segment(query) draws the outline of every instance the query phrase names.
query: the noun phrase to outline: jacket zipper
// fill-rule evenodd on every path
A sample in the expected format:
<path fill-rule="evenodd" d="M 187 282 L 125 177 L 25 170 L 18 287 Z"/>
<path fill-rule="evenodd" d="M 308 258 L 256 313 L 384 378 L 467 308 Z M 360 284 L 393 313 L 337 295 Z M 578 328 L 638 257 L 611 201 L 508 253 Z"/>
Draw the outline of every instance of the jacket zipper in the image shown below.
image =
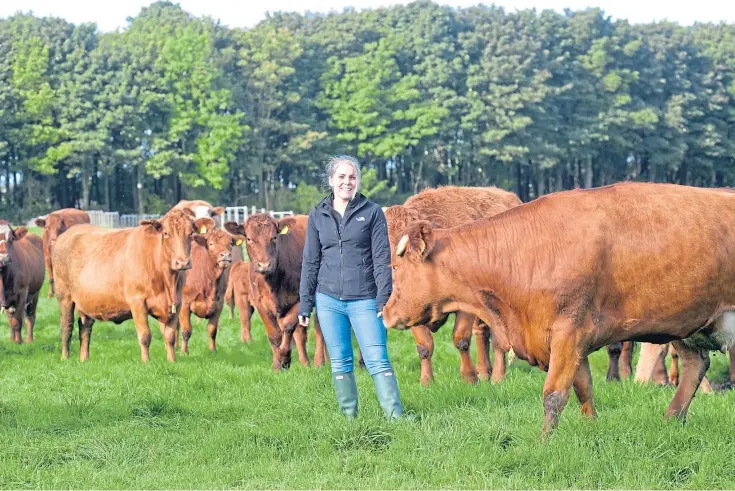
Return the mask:
<path fill-rule="evenodd" d="M 329 214 L 332 218 L 337 230 L 340 256 L 340 301 L 343 301 L 344 280 L 343 276 L 344 264 L 342 237 L 340 225 L 335 216 L 333 207 L 330 207 Z M 341 221 L 343 225 L 344 225 L 348 217 L 348 207 L 345 211 L 345 213 Z M 353 209 L 349 215 L 351 215 L 357 209 Z"/>

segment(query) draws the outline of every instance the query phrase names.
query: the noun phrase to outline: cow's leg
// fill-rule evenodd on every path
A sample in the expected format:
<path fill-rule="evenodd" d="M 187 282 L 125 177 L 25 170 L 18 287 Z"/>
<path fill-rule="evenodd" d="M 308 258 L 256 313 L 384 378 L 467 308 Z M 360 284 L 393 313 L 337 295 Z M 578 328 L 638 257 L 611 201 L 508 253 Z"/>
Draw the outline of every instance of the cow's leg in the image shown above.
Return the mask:
<path fill-rule="evenodd" d="M 620 378 L 623 380 L 629 379 L 633 372 L 632 363 L 634 345 L 634 341 L 627 341 L 623 343 L 621 354 L 619 361 L 619 370 Z"/>
<path fill-rule="evenodd" d="M 66 361 L 69 357 L 70 345 L 73 327 L 75 305 L 70 298 L 59 298 L 60 311 L 61 337 L 62 350 L 61 359 Z"/>
<path fill-rule="evenodd" d="M 148 322 L 148 312 L 144 299 L 131 305 L 131 311 L 137 334 L 141 351 L 141 357 L 142 363 L 146 363 L 150 360 L 149 353 L 149 348 L 151 340 L 151 331 Z"/>
<path fill-rule="evenodd" d="M 290 367 L 291 357 L 291 353 L 290 348 L 285 354 L 281 352 L 280 348 L 283 337 L 280 328 L 274 315 L 267 311 L 262 311 L 258 307 L 258 311 L 265 327 L 272 352 L 272 366 L 274 371 L 278 371 L 282 369 L 286 369 Z"/>
<path fill-rule="evenodd" d="M 316 368 L 322 367 L 325 362 L 325 343 L 323 335 L 316 311 L 313 315 L 314 326 L 315 342 L 315 347 L 314 364 Z"/>
<path fill-rule="evenodd" d="M 159 319 L 159 325 L 164 339 L 164 343 L 167 354 L 167 361 L 171 362 L 175 362 L 175 355 L 176 343 L 179 333 L 179 318 L 178 314 L 172 316 L 167 323 L 161 322 Z"/>
<path fill-rule="evenodd" d="M 490 360 L 489 350 L 490 336 L 490 329 L 486 324 L 477 318 L 474 319 L 473 326 L 473 332 L 476 344 L 477 354 L 477 371 L 479 379 L 483 381 L 486 381 L 490 379 L 492 375 L 492 366 Z"/>
<path fill-rule="evenodd" d="M 669 350 L 668 350 L 671 357 L 671 371 L 668 378 L 669 382 L 674 386 L 678 386 L 679 382 L 679 356 L 673 344 L 669 344 Z"/>
<path fill-rule="evenodd" d="M 613 343 L 606 346 L 609 358 L 609 363 L 606 380 L 608 381 L 620 381 L 619 366 L 619 361 L 622 350 L 622 345 L 621 341 L 616 343 Z"/>
<path fill-rule="evenodd" d="M 506 356 L 506 352 L 502 347 L 496 336 L 492 336 L 494 357 L 493 361 L 492 378 L 492 383 L 499 383 L 505 380 L 507 371 Z"/>
<path fill-rule="evenodd" d="M 241 342 L 252 343 L 251 328 L 251 318 L 253 311 L 252 305 L 250 305 L 248 297 L 244 295 L 239 295 L 235 294 L 235 300 L 239 313 L 241 329 Z"/>
<path fill-rule="evenodd" d="M 666 418 L 674 417 L 684 420 L 697 389 L 700 385 L 710 364 L 709 351 L 700 351 L 689 348 L 682 341 L 673 341 L 674 346 L 678 353 L 682 364 L 678 388 L 665 414 Z"/>
<path fill-rule="evenodd" d="M 593 401 L 592 378 L 588 357 L 584 357 L 581 361 L 573 382 L 575 393 L 580 403 L 580 407 L 582 414 L 593 418 L 597 416 Z"/>
<path fill-rule="evenodd" d="M 48 278 L 49 280 L 49 288 L 47 298 L 52 298 L 55 294 L 55 284 L 53 270 L 50 255 L 49 256 L 45 256 L 45 260 Z"/>
<path fill-rule="evenodd" d="M 729 354 L 730 364 L 729 377 L 729 381 L 731 385 L 735 385 L 735 346 L 734 346 L 730 349 Z"/>
<path fill-rule="evenodd" d="M 432 334 L 428 327 L 422 325 L 411 327 L 411 331 L 414 337 L 418 354 L 420 361 L 420 383 L 425 386 L 429 385 L 433 382 L 434 378 L 432 366 L 432 358 L 434 350 L 434 343 Z"/>
<path fill-rule="evenodd" d="M 89 351 L 92 329 L 95 320 L 82 314 L 78 320 L 79 331 L 80 347 L 80 361 L 85 363 L 89 358 Z"/>
<path fill-rule="evenodd" d="M 460 311 L 456 313 L 453 335 L 453 341 L 455 346 L 458 350 L 460 355 L 460 374 L 465 381 L 472 384 L 477 383 L 478 379 L 477 373 L 470 354 L 470 349 L 472 334 L 472 328 L 475 318 L 474 316 Z"/>
<path fill-rule="evenodd" d="M 39 292 L 36 292 L 28 296 L 26 303 L 25 313 L 26 337 L 26 343 L 33 343 L 33 333 L 35 325 L 37 305 L 39 298 Z"/>
<path fill-rule="evenodd" d="M 669 377 L 667 372 L 666 363 L 666 355 L 669 350 L 668 345 L 664 345 L 655 361 L 653 369 L 652 379 L 655 384 L 662 385 L 669 385 Z"/>
<path fill-rule="evenodd" d="M 210 340 L 209 344 L 209 348 L 211 352 L 216 352 L 216 335 L 217 337 L 219 319 L 221 314 L 221 310 L 217 310 L 208 321 L 207 330 Z"/>
<path fill-rule="evenodd" d="M 556 321 L 552 327 L 552 333 L 550 357 L 548 370 L 543 389 L 543 404 L 545 417 L 543 432 L 545 436 L 557 426 L 560 415 L 568 400 L 570 389 L 576 377 L 581 360 L 580 354 L 578 350 L 574 323 L 568 319 L 561 319 Z"/>
<path fill-rule="evenodd" d="M 288 334 L 282 339 L 281 346 L 282 350 L 287 338 L 292 339 L 296 345 L 299 359 L 302 366 L 306 367 L 310 367 L 310 361 L 307 350 L 307 329 L 299 325 L 298 318 L 298 312 L 299 304 L 297 303 L 281 318 L 280 325 L 283 332 Z M 291 348 L 290 345 L 288 346 L 289 356 Z"/>
<path fill-rule="evenodd" d="M 189 354 L 188 348 L 189 342 L 192 332 L 191 312 L 189 304 L 182 303 L 180 311 L 178 315 L 181 333 L 181 352 L 185 354 Z M 211 341 L 210 343 L 210 349 L 211 347 Z"/>
<path fill-rule="evenodd" d="M 306 367 L 310 367 L 310 361 L 307 350 L 308 331 L 307 327 L 298 325 L 294 331 L 293 335 L 294 339 L 298 352 L 299 360 L 302 365 Z"/>
<path fill-rule="evenodd" d="M 655 344 L 651 343 L 641 343 L 641 348 L 635 374 L 635 380 L 638 382 L 650 382 L 653 374 L 654 366 L 661 351 L 665 349 L 666 345 Z"/>
<path fill-rule="evenodd" d="M 6 311 L 9 325 L 10 329 L 10 341 L 14 343 L 21 344 L 22 340 L 21 334 L 22 320 L 20 319 L 22 310 L 14 310 L 11 314 L 10 310 Z"/>

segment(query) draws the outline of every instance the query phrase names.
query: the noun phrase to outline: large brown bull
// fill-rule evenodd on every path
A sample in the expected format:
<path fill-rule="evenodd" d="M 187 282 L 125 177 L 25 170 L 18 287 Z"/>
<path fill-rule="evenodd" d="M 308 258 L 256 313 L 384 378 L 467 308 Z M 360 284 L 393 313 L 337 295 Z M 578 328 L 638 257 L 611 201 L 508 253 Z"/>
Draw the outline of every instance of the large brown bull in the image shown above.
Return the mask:
<path fill-rule="evenodd" d="M 85 211 L 73 208 L 67 208 L 52 212 L 44 218 L 39 218 L 35 220 L 35 224 L 44 229 L 43 234 L 43 250 L 46 268 L 49 280 L 48 298 L 53 298 L 55 291 L 55 286 L 54 275 L 51 252 L 59 236 L 71 227 L 78 224 L 86 223 L 90 223 L 90 217 Z"/>
<path fill-rule="evenodd" d="M 483 218 L 490 217 L 521 204 L 520 199 L 513 193 L 494 187 L 466 187 L 446 186 L 434 189 L 430 188 L 410 197 L 403 205 L 392 206 L 384 210 L 388 225 L 389 240 L 393 252 L 405 228 L 418 220 L 429 220 L 441 229 L 461 225 Z M 489 355 L 489 330 L 486 324 L 478 320 L 474 315 L 458 312 L 454 323 L 453 341 L 460 354 L 460 372 L 463 379 L 471 383 L 491 378 L 495 383 L 504 379 L 506 371 L 505 352 L 494 342 L 494 367 L 491 367 Z M 434 348 L 433 334 L 446 322 L 448 316 L 444 315 L 431 324 L 414 326 L 411 329 L 414 336 L 421 365 L 420 381 L 424 385 L 430 384 L 433 379 L 432 359 Z M 470 343 L 474 331 L 477 347 L 477 369 L 473 363 L 470 353 Z"/>
<path fill-rule="evenodd" d="M 731 193 L 675 185 L 644 183 L 621 183 L 596 189 L 567 191 L 546 196 L 491 218 L 448 230 L 435 230 L 429 222 L 418 222 L 409 227 L 397 247 L 392 296 L 384 311 L 386 325 L 407 326 L 431 323 L 433 312 L 467 311 L 496 326 L 496 336 L 520 357 L 548 372 L 543 393 L 546 432 L 556 425 L 573 386 L 585 415 L 595 416 L 588 354 L 606 345 L 623 341 L 673 342 L 682 362 L 682 373 L 677 391 L 665 414 L 683 419 L 709 364 L 709 350 L 727 350 L 735 344 L 735 196 Z"/>
<path fill-rule="evenodd" d="M 298 324 L 299 290 L 303 251 L 306 235 L 307 216 L 286 217 L 278 221 L 266 214 L 257 214 L 248 218 L 246 223 L 230 230 L 234 233 L 239 233 L 246 237 L 246 247 L 250 263 L 250 274 L 253 304 L 263 320 L 273 353 L 273 367 L 275 371 L 290 366 L 292 339 L 296 343 L 300 363 L 308 367 L 310 363 L 306 349 L 307 333 L 306 329 Z M 315 365 L 320 366 L 324 363 L 325 353 L 324 343 L 317 317 L 314 315 L 316 343 Z"/>
<path fill-rule="evenodd" d="M 174 345 L 187 269 L 191 268 L 191 238 L 203 226 L 210 228 L 216 226 L 212 218 L 201 218 L 195 221 L 190 211 L 172 210 L 159 220 L 142 220 L 139 227 L 113 230 L 106 229 L 84 224 L 75 226 L 59 237 L 52 253 L 56 275 L 57 291 L 61 314 L 62 359 L 68 359 L 75 309 L 78 313 L 81 345 L 80 359 L 85 362 L 89 357 L 89 347 L 92 327 L 95 320 L 119 323 L 132 318 L 135 324 L 143 362 L 148 362 L 151 333 L 148 323 L 148 314 L 165 325 L 164 332 L 168 361 L 175 361 Z"/>
<path fill-rule="evenodd" d="M 0 226 L 0 309 L 6 313 L 10 328 L 10 340 L 17 343 L 21 343 L 21 330 L 25 316 L 26 334 L 26 343 L 32 343 L 39 293 L 44 281 L 44 266 L 43 245 L 41 239 L 37 235 L 28 232 L 27 228 L 23 226 L 13 229 L 9 222 L 1 221 Z"/>

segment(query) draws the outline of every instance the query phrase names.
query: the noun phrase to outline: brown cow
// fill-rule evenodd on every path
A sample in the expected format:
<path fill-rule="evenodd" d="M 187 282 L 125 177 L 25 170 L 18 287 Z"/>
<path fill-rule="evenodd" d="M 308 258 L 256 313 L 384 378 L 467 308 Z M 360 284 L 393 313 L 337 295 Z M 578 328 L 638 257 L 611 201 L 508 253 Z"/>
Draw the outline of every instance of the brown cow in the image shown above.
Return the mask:
<path fill-rule="evenodd" d="M 234 302 L 237 306 L 239 312 L 241 327 L 241 342 L 251 343 L 252 339 L 250 329 L 250 321 L 254 310 L 251 290 L 250 267 L 250 262 L 241 261 L 233 264 L 231 268 L 228 288 L 233 289 L 231 294 L 234 298 Z"/>
<path fill-rule="evenodd" d="M 399 259 L 394 266 L 393 293 L 384 311 L 385 324 L 409 326 L 430 323 L 433 310 L 444 313 L 460 310 L 478 315 L 485 323 L 494 323 L 496 337 L 517 355 L 548 372 L 543 392 L 546 433 L 555 426 L 573 385 L 584 414 L 595 416 L 588 353 L 609 344 L 629 340 L 674 343 L 683 365 L 680 383 L 665 416 L 684 418 L 693 397 L 709 365 L 708 349 L 729 349 L 735 342 L 735 196 L 729 193 L 676 185 L 645 183 L 620 183 L 602 188 L 554 193 L 479 222 L 447 230 L 435 230 L 429 222 L 417 222 L 407 229 L 396 250 Z"/>
<path fill-rule="evenodd" d="M 250 262 L 250 273 L 253 303 L 264 323 L 273 353 L 273 367 L 275 371 L 290 366 L 292 340 L 295 340 L 301 364 L 308 367 L 310 363 L 306 349 L 307 333 L 306 329 L 298 324 L 299 290 L 303 251 L 306 235 L 307 216 L 286 217 L 278 221 L 266 214 L 255 214 L 248 219 L 245 225 L 238 225 L 229 229 L 230 233 L 238 233 L 246 237 L 246 247 Z M 316 343 L 315 364 L 318 368 L 324 363 L 324 343 L 317 317 L 314 315 Z"/>
<path fill-rule="evenodd" d="M 52 212 L 45 218 L 39 218 L 35 220 L 35 224 L 44 229 L 43 234 L 43 249 L 46 269 L 49 280 L 48 298 L 54 297 L 55 287 L 51 252 L 58 237 L 70 227 L 79 224 L 86 223 L 90 223 L 90 217 L 85 211 L 73 208 L 67 208 Z"/>
<path fill-rule="evenodd" d="M 221 228 L 221 217 L 224 212 L 224 208 L 220 206 L 218 207 L 214 207 L 206 201 L 202 200 L 180 200 L 172 209 L 182 210 L 187 209 L 193 211 L 195 219 L 207 217 L 212 218 L 215 222 L 217 228 Z"/>
<path fill-rule="evenodd" d="M 24 226 L 19 227 L 14 230 L 8 222 L 2 221 L 0 225 L 0 309 L 6 313 L 10 328 L 10 341 L 21 344 L 21 331 L 25 315 L 26 335 L 26 343 L 32 343 L 39 293 L 44 281 L 44 266 L 43 245 L 40 237 L 32 233 Z"/>
<path fill-rule="evenodd" d="M 138 227 L 114 230 L 104 229 L 86 224 L 76 225 L 60 236 L 52 252 L 56 276 L 56 290 L 61 312 L 62 359 L 68 359 L 75 309 L 78 310 L 81 347 L 80 358 L 83 362 L 89 358 L 89 348 L 92 326 L 95 320 L 110 321 L 119 323 L 132 318 L 135 324 L 143 362 L 148 362 L 151 333 L 147 318 L 149 314 L 165 325 L 164 333 L 168 361 L 175 361 L 174 345 L 187 269 L 191 268 L 191 237 L 203 226 L 210 228 L 216 226 L 212 218 L 201 218 L 195 221 L 190 211 L 172 210 L 159 220 L 143 220 Z"/>
<path fill-rule="evenodd" d="M 202 227 L 194 237 L 191 249 L 192 269 L 187 273 L 179 319 L 182 336 L 182 352 L 188 354 L 188 343 L 192 333 L 192 327 L 190 317 L 192 313 L 198 317 L 208 320 L 207 331 L 210 339 L 209 350 L 215 352 L 219 318 L 224 305 L 224 294 L 228 283 L 233 247 L 238 240 L 241 244 L 245 237 L 238 235 L 234 236 L 227 232 L 214 227 L 210 228 Z M 236 222 L 227 222 L 224 227 L 236 226 Z"/>
<path fill-rule="evenodd" d="M 447 186 L 434 189 L 429 188 L 411 197 L 402 205 L 393 206 L 384 210 L 388 225 L 389 240 L 393 252 L 406 226 L 418 220 L 431 220 L 438 228 L 446 228 L 464 224 L 483 218 L 490 217 L 521 204 L 520 199 L 513 193 L 494 187 L 468 187 Z M 478 379 L 487 380 L 492 376 L 493 383 L 504 379 L 506 373 L 505 352 L 494 342 L 494 369 L 490 364 L 488 327 L 474 316 L 459 312 L 456 317 L 453 334 L 453 341 L 460 354 L 460 372 L 463 379 L 471 383 L 476 383 Z M 431 324 L 411 327 L 416 343 L 421 365 L 420 383 L 428 386 L 433 380 L 432 358 L 434 349 L 433 334 L 446 322 L 448 315 Z M 471 338 L 474 331 L 477 345 L 477 370 L 474 365 L 470 353 Z"/>

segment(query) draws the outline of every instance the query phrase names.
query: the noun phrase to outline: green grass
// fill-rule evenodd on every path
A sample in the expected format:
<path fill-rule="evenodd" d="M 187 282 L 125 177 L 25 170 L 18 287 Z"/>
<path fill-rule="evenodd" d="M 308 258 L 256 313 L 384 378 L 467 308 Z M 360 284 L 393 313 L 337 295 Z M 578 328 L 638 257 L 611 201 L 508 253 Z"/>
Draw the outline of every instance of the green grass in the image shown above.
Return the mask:
<path fill-rule="evenodd" d="M 46 286 L 40 304 L 34 345 L 11 345 L 6 320 L 0 329 L 0 488 L 150 489 L 173 488 L 411 488 L 732 488 L 735 484 L 735 392 L 698 396 L 692 405 L 687 424 L 662 419 L 674 390 L 670 388 L 604 381 L 608 358 L 603 349 L 592 356 L 598 419 L 592 422 L 582 417 L 573 395 L 557 430 L 547 441 L 541 441 L 543 373 L 516 360 L 505 383 L 470 386 L 459 380 L 459 360 L 451 341 L 451 326 L 446 326 L 436 335 L 435 382 L 429 389 L 418 386 L 419 366 L 411 333 L 389 331 L 389 350 L 398 378 L 405 408 L 419 416 L 415 422 L 385 423 L 367 372 L 359 371 L 360 419 L 351 423 L 343 420 L 336 407 L 328 369 L 304 369 L 296 362 L 289 372 L 272 373 L 270 352 L 261 322 L 254 317 L 252 345 L 239 343 L 239 324 L 234 320 L 223 320 L 216 355 L 208 352 L 204 324 L 196 320 L 189 357 L 179 355 L 176 364 L 167 363 L 160 333 L 154 321 L 150 363 L 143 367 L 133 324 L 96 323 L 93 331 L 90 362 L 80 364 L 76 328 L 71 361 L 60 362 L 59 317 L 56 299 L 45 299 Z M 726 374 L 726 355 L 713 354 L 709 378 L 720 382 Z M 313 337 L 308 344 L 313 357 Z"/>

